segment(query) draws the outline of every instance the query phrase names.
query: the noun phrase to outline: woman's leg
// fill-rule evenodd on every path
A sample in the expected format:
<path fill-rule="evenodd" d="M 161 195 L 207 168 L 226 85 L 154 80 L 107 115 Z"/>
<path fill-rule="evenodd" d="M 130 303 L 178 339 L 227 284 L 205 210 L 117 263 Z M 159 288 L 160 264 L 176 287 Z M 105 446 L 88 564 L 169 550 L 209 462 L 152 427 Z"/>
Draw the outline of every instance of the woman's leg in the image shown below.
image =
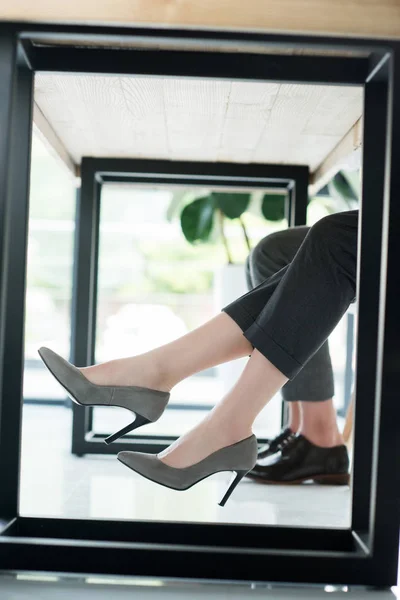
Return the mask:
<path fill-rule="evenodd" d="M 81 372 L 92 382 L 98 385 L 135 385 L 165 391 L 169 391 L 178 383 L 189 376 L 206 369 L 235 359 L 250 355 L 253 348 L 251 344 L 242 334 L 242 329 L 223 312 L 217 316 L 193 331 L 170 343 L 140 355 L 131 357 L 113 360 L 93 366 L 81 368 Z M 284 274 L 284 270 L 280 270 L 269 278 L 269 285 L 263 292 L 262 303 L 258 303 L 259 312 L 268 301 Z"/>
<path fill-rule="evenodd" d="M 223 309 L 242 329 L 246 338 L 262 353 L 271 357 L 278 368 L 291 379 L 295 377 L 320 348 L 354 299 L 356 292 L 356 274 L 358 211 L 347 211 L 325 217 L 313 225 L 292 262 L 260 285 Z M 279 285 L 275 286 L 278 278 Z"/>
<path fill-rule="evenodd" d="M 228 446 L 244 439 L 251 435 L 253 422 L 260 411 L 288 380 L 268 359 L 255 349 L 252 354 L 241 376 L 233 388 L 228 393 L 208 414 L 196 427 L 180 438 L 158 456 L 167 464 L 177 468 L 183 468 L 198 462 L 224 446 Z"/>
<path fill-rule="evenodd" d="M 287 427 L 293 432 L 302 433 L 310 441 L 320 446 L 329 447 L 338 445 L 344 442 L 337 426 L 336 412 L 333 405 L 334 385 L 333 373 L 328 341 L 326 341 L 294 379 L 288 381 L 281 390 L 283 400 L 289 404 Z M 310 227 L 300 226 L 273 233 L 267 236 L 258 243 L 249 255 L 246 265 L 246 276 L 249 289 L 253 289 L 282 268 L 286 266 L 292 261 L 309 231 Z"/>
<path fill-rule="evenodd" d="M 274 233 L 262 239 L 253 249 L 246 259 L 245 266 L 245 272 L 247 287 L 249 291 L 260 285 L 263 281 L 275 273 L 288 264 L 293 257 L 284 264 L 280 263 L 277 269 L 276 262 L 274 259 L 272 266 L 270 262 L 271 252 L 273 256 L 276 257 L 275 244 L 273 244 L 273 249 L 269 248 L 271 239 L 275 241 Z M 288 404 L 288 415 L 287 422 L 284 429 L 288 428 L 292 433 L 296 433 L 300 427 L 301 421 L 300 403 L 293 401 Z M 266 445 L 259 450 L 261 451 L 272 453 L 276 451 L 276 443 L 280 441 L 281 432 L 276 438 L 270 439 Z M 282 391 L 290 383 L 290 381 L 282 387 Z M 303 227 L 308 232 L 309 228 Z M 304 238 L 299 242 L 300 246 Z"/>
<path fill-rule="evenodd" d="M 92 382 L 98 385 L 140 386 L 165 391 L 169 391 L 178 383 L 189 376 L 206 369 L 232 360 L 250 355 L 253 349 L 252 345 L 243 335 L 242 328 L 223 312 L 206 323 L 178 339 L 141 355 L 114 360 L 93 366 L 81 368 L 81 372 Z M 263 294 L 263 302 L 267 303 L 284 274 L 284 269 L 270 278 L 268 287 Z M 259 303 L 259 311 L 263 305 Z"/>
<path fill-rule="evenodd" d="M 243 335 L 242 329 L 230 318 L 223 312 L 198 328 L 172 342 L 140 355 L 131 357 L 113 360 L 93 366 L 82 368 L 81 372 L 92 382 L 99 385 L 140 386 L 165 391 L 169 391 L 178 383 L 189 376 L 206 369 L 232 360 L 250 355 L 253 349 L 252 345 Z M 284 274 L 281 270 L 274 275 L 263 295 L 263 302 L 267 303 Z"/>
<path fill-rule="evenodd" d="M 323 218 L 312 227 L 291 264 L 253 290 L 223 309 L 243 330 L 244 335 L 255 349 L 241 377 L 234 387 L 197 427 L 178 440 L 159 456 L 166 464 L 180 468 L 194 464 L 220 448 L 238 441 L 250 435 L 253 421 L 264 406 L 287 381 L 294 378 L 320 348 L 345 312 L 356 293 L 357 244 L 358 211 L 348 211 Z M 280 273 L 280 281 L 271 295 L 271 288 Z"/>
<path fill-rule="evenodd" d="M 80 369 L 82 373 L 92 382 L 99 385 L 133 385 L 166 391 L 170 391 L 176 384 L 193 374 L 219 364 L 250 355 L 253 349 L 251 343 L 244 337 L 240 328 L 234 321 L 225 314 L 221 313 L 200 327 L 174 341 L 138 356 L 113 360 L 105 363 Z"/>
<path fill-rule="evenodd" d="M 276 272 L 291 263 L 309 231 L 311 227 L 301 226 L 274 233 L 263 240 L 252 250 L 250 270 L 254 284 L 253 288 L 259 285 Z M 292 402 L 305 400 L 318 402 L 332 398 L 334 394 L 334 381 L 328 341 L 326 341 L 295 378 L 289 381 L 282 389 L 282 396 L 285 401 Z"/>

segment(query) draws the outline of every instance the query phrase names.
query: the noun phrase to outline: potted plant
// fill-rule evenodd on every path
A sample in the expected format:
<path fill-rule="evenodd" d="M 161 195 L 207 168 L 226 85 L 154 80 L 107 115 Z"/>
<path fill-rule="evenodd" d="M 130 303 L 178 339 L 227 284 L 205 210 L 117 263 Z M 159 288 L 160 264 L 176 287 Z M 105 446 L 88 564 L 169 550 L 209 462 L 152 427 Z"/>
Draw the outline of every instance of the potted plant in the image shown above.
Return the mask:
<path fill-rule="evenodd" d="M 255 194 L 239 192 L 217 192 L 212 191 L 196 198 L 184 206 L 180 215 L 180 222 L 182 231 L 186 239 L 192 244 L 208 242 L 217 230 L 224 247 L 226 256 L 226 265 L 217 271 L 215 275 L 215 287 L 216 303 L 220 306 L 226 304 L 247 291 L 243 264 L 238 264 L 234 262 L 226 231 L 226 220 L 237 220 L 243 234 L 243 240 L 249 253 L 251 249 L 251 242 L 244 218 L 244 213 L 249 210 L 250 205 L 255 198 Z M 285 196 L 281 194 L 264 194 L 261 200 L 261 211 L 265 218 L 272 220 L 281 220 L 284 216 Z"/>
<path fill-rule="evenodd" d="M 223 192 L 212 192 L 195 199 L 184 207 L 180 216 L 181 228 L 185 237 L 190 243 L 209 242 L 216 220 L 218 224 L 219 232 L 226 252 L 227 264 L 234 264 L 225 230 L 225 223 L 226 219 L 232 220 L 237 219 L 243 232 L 243 238 L 250 253 L 251 245 L 247 229 L 242 215 L 249 209 L 253 195 L 249 193 Z M 264 194 L 261 203 L 261 211 L 266 219 L 276 221 L 284 218 L 285 195 L 281 194 Z"/>
<path fill-rule="evenodd" d="M 174 196 L 168 211 L 168 217 L 172 218 L 180 210 L 180 222 L 182 231 L 187 241 L 192 244 L 209 242 L 215 235 L 216 230 L 224 246 L 227 266 L 235 265 L 225 227 L 227 220 L 237 220 L 243 232 L 243 239 L 248 251 L 251 252 L 251 242 L 244 218 L 246 211 L 259 212 L 269 221 L 279 221 L 284 218 L 286 195 L 282 193 L 261 193 L 261 198 L 259 192 L 248 193 L 238 192 L 211 192 L 207 190 L 193 197 L 188 196 L 187 192 L 179 192 Z M 357 172 L 340 171 L 331 180 L 317 195 L 328 212 L 335 212 L 339 210 L 349 210 L 357 207 L 359 195 L 359 180 Z"/>

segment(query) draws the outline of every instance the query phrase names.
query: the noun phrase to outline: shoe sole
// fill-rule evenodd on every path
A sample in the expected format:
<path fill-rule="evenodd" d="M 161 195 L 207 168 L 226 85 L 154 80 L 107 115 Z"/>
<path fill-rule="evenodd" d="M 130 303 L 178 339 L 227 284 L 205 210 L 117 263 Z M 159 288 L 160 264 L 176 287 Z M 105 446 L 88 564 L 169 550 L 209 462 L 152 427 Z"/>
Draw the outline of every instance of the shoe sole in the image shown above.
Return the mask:
<path fill-rule="evenodd" d="M 350 474 L 331 474 L 312 476 L 305 477 L 294 480 L 288 481 L 281 481 L 267 480 L 249 473 L 248 472 L 247 477 L 252 479 L 258 482 L 270 485 L 296 485 L 301 484 L 307 481 L 312 481 L 319 484 L 324 485 L 349 485 L 350 481 Z"/>

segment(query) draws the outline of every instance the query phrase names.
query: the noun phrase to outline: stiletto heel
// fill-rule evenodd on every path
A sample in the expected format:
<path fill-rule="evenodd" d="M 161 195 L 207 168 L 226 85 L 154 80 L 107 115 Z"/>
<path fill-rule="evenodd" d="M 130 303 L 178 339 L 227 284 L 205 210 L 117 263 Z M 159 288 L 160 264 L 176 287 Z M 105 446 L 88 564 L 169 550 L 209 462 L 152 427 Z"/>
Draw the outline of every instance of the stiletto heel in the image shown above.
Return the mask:
<path fill-rule="evenodd" d="M 252 435 L 247 438 L 235 444 L 221 448 L 196 464 L 183 468 L 171 467 L 159 459 L 157 455 L 130 451 L 123 451 L 118 454 L 118 460 L 135 472 L 154 482 L 174 490 L 181 491 L 186 490 L 215 473 L 224 472 L 232 472 L 236 474 L 219 505 L 224 506 L 234 489 L 248 472 L 253 469 L 256 463 L 258 446 L 256 437 Z"/>
<path fill-rule="evenodd" d="M 124 435 L 142 426 L 151 422 L 150 420 L 145 417 L 141 415 L 137 414 L 135 420 L 130 424 L 106 438 L 105 438 L 104 442 L 108 445 L 110 444 Z"/>
<path fill-rule="evenodd" d="M 167 405 L 170 396 L 169 392 L 134 386 L 105 386 L 92 383 L 83 375 L 79 369 L 48 348 L 43 347 L 39 349 L 39 354 L 48 369 L 65 390 L 74 402 L 82 406 L 113 406 L 127 409 L 136 416 L 135 421 L 129 425 L 105 439 L 105 443 L 109 444 L 129 432 L 143 425 L 157 421 L 163 413 Z"/>
<path fill-rule="evenodd" d="M 227 501 L 235 489 L 236 487 L 240 482 L 246 475 L 249 472 L 246 470 L 244 471 L 240 471 L 234 472 L 231 481 L 227 490 L 221 501 L 219 502 L 219 506 L 224 507 Z"/>

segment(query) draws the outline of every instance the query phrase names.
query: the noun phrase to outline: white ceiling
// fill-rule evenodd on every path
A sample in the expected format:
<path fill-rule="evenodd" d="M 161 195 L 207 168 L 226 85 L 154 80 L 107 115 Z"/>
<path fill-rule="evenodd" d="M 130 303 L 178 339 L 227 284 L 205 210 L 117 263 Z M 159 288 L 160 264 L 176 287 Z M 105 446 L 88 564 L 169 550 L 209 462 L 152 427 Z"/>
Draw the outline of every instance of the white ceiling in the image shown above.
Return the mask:
<path fill-rule="evenodd" d="M 82 156 L 158 158 L 184 160 L 299 164 L 308 164 L 314 171 L 359 118 L 362 111 L 362 89 L 353 87 L 277 84 L 185 79 L 49 74 L 40 74 L 35 76 L 35 101 L 75 162 L 79 163 Z"/>

